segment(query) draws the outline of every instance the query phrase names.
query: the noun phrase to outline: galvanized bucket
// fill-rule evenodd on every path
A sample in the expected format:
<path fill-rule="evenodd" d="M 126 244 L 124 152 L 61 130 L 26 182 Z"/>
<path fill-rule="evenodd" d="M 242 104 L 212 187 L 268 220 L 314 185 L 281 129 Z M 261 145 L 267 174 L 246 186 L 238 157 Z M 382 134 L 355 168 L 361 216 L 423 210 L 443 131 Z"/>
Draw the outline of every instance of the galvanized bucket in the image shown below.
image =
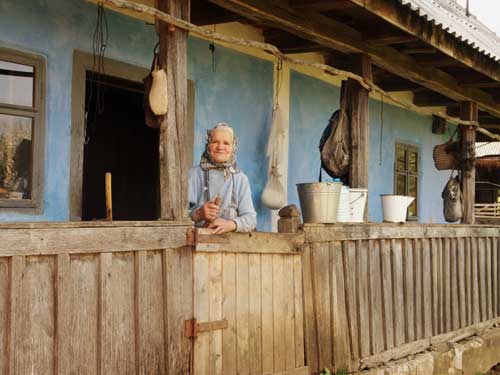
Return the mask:
<path fill-rule="evenodd" d="M 337 220 L 337 213 L 342 183 L 338 182 L 324 182 L 320 183 L 307 183 L 297 184 L 297 188 L 300 202 L 303 219 L 304 223 L 335 223 Z"/>

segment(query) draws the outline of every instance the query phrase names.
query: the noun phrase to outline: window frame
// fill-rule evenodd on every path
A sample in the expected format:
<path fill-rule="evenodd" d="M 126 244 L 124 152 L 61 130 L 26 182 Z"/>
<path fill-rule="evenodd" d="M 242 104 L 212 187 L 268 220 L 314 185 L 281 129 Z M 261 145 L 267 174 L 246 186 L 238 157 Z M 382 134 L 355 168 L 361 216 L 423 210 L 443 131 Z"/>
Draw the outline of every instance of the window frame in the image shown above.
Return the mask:
<path fill-rule="evenodd" d="M 0 199 L 0 212 L 6 211 L 33 214 L 41 214 L 43 207 L 43 187 L 44 165 L 45 125 L 46 93 L 46 61 L 43 56 L 31 53 L 0 46 L 0 60 L 19 64 L 32 66 L 34 69 L 33 92 L 33 106 L 29 107 L 20 105 L 8 104 L 0 102 L 0 114 L 15 116 L 19 116 L 32 118 L 32 138 L 31 195 L 31 199 Z"/>
<path fill-rule="evenodd" d="M 409 191 L 409 183 L 410 177 L 416 177 L 416 197 L 415 199 L 416 215 L 407 214 L 407 220 L 412 221 L 419 221 L 419 206 L 420 188 L 419 184 L 420 180 L 420 167 L 421 163 L 420 158 L 420 151 L 418 146 L 401 142 L 396 142 L 395 145 L 394 176 L 394 194 L 397 194 L 397 179 L 398 175 L 405 176 L 406 179 L 405 184 L 405 195 L 409 196 L 408 189 Z M 398 148 L 404 149 L 406 153 L 405 160 L 405 171 L 398 170 Z M 413 151 L 416 155 L 416 172 L 411 172 L 409 166 L 409 153 Z"/>

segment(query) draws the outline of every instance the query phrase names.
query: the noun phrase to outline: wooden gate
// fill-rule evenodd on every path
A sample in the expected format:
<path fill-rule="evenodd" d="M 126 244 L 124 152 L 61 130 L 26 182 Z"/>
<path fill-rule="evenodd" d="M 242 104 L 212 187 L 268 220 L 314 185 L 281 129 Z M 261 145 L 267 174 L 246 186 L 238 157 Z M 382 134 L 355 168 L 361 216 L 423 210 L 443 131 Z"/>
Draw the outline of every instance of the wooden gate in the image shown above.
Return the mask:
<path fill-rule="evenodd" d="M 193 257 L 193 304 L 196 323 L 186 323 L 187 331 L 199 331 L 194 339 L 193 360 L 194 375 L 239 374 L 309 374 L 305 365 L 303 304 L 301 255 L 304 241 L 303 235 L 261 233 L 214 236 L 201 229 L 197 235 L 195 251 Z"/>

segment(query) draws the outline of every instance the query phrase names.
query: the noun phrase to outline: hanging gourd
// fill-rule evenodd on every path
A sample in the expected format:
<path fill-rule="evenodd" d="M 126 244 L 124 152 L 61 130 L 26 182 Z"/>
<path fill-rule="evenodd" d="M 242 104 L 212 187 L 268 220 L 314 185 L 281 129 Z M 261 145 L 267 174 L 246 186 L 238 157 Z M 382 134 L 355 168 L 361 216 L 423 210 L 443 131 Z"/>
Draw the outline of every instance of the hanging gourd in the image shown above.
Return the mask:
<path fill-rule="evenodd" d="M 167 75 L 164 69 L 159 67 L 158 59 L 156 58 L 154 62 L 152 72 L 151 70 L 152 82 L 151 89 L 149 93 L 149 103 L 152 111 L 155 115 L 159 116 L 166 115 L 168 108 L 168 88 Z"/>

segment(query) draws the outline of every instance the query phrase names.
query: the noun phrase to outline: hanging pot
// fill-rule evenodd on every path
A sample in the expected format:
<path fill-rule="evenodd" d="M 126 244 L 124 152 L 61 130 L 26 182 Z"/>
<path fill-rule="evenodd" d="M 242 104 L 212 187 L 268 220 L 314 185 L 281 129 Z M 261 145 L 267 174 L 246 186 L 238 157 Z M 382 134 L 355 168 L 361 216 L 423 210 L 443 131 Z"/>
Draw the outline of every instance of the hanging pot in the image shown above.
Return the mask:
<path fill-rule="evenodd" d="M 450 170 L 458 168 L 458 151 L 459 147 L 457 142 L 449 141 L 443 144 L 436 145 L 433 150 L 433 157 L 435 165 L 438 170 Z"/>

